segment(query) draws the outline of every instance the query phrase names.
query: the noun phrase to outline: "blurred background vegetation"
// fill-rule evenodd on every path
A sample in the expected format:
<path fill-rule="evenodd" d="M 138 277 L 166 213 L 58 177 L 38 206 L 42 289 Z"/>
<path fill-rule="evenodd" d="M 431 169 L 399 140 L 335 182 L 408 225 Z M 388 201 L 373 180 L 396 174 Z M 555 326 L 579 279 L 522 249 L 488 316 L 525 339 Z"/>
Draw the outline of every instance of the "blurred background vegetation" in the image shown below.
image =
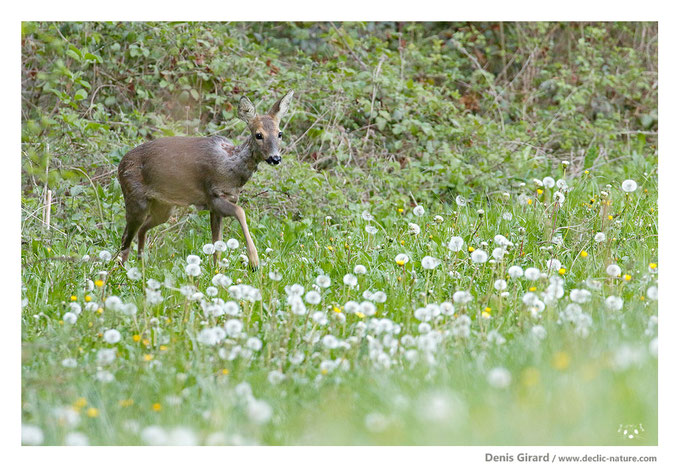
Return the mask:
<path fill-rule="evenodd" d="M 97 224 L 112 224 L 122 220 L 122 198 L 115 179 L 115 166 L 128 149 L 160 136 L 221 134 L 238 142 L 246 127 L 235 115 L 235 105 L 242 94 L 250 97 L 262 113 L 289 88 L 297 92 L 285 125 L 287 160 L 279 171 L 262 170 L 248 186 L 243 198 L 267 212 L 295 217 L 323 207 L 335 212 L 350 204 L 369 202 L 380 205 L 388 192 L 393 201 L 410 203 L 449 202 L 457 195 L 484 195 L 556 169 L 565 159 L 573 172 L 600 167 L 623 172 L 634 166 L 653 164 L 656 157 L 657 111 L 657 24 L 648 23 L 311 23 L 47 23 L 22 23 L 22 179 L 25 224 L 34 222 L 46 181 L 53 192 L 55 218 L 62 214 L 65 232 L 77 218 L 90 215 Z M 90 210 L 74 209 L 70 196 L 85 192 L 96 202 Z"/>

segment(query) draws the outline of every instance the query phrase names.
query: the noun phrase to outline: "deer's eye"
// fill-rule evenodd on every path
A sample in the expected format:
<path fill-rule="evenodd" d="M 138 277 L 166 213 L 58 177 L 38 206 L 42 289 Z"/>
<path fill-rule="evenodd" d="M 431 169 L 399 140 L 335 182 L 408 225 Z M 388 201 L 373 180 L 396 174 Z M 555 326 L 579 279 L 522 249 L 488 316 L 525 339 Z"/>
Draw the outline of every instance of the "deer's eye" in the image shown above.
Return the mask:
<path fill-rule="evenodd" d="M 282 134 L 283 136 L 282 132 L 279 132 L 278 137 L 278 138 L 282 138 Z"/>
<path fill-rule="evenodd" d="M 256 139 L 261 140 L 263 139 L 263 137 L 262 133 L 256 133 Z"/>

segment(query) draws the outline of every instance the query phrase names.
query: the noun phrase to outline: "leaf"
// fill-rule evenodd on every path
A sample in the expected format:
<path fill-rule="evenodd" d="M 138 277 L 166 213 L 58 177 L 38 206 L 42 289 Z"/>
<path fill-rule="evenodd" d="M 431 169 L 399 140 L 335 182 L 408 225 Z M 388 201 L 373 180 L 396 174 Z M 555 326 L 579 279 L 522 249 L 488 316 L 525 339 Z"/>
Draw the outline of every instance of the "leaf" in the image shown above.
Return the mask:
<path fill-rule="evenodd" d="M 79 101 L 84 99 L 87 98 L 88 94 L 86 90 L 81 88 L 75 93 L 74 98 L 74 99 Z"/>

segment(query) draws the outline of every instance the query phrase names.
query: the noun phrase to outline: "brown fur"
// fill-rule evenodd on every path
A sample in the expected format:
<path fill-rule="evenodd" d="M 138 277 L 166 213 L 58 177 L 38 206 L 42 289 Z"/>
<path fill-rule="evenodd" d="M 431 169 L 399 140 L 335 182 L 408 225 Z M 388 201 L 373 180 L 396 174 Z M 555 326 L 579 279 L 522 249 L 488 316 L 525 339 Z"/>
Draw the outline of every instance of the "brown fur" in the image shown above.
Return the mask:
<path fill-rule="evenodd" d="M 255 268 L 259 263 L 256 249 L 249 233 L 243 209 L 236 204 L 241 189 L 257 169 L 259 162 L 266 161 L 276 165 L 280 161 L 279 146 L 279 121 L 286 111 L 292 95 L 292 90 L 274 105 L 268 114 L 258 116 L 248 98 L 242 98 L 239 104 L 239 117 L 246 121 L 251 134 L 241 146 L 235 146 L 222 136 L 204 137 L 175 137 L 163 138 L 142 144 L 126 154 L 119 163 L 118 174 L 125 201 L 127 222 L 122 241 L 121 254 L 123 263 L 127 259 L 132 239 L 138 231 L 138 256 L 141 256 L 147 230 L 168 220 L 174 206 L 194 205 L 211 211 L 211 226 L 213 242 L 221 239 L 222 218 L 226 216 L 236 217 L 243 230 L 251 266 Z"/>

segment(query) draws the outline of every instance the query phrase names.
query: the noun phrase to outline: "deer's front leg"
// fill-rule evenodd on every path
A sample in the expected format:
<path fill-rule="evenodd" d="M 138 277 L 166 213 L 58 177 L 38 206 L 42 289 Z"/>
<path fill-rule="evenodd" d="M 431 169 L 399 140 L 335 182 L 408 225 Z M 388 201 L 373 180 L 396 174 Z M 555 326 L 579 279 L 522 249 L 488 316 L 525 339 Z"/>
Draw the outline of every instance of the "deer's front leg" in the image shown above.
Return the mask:
<path fill-rule="evenodd" d="M 252 268 L 256 270 L 259 266 L 259 261 L 258 254 L 248 229 L 244 210 L 239 206 L 229 201 L 222 197 L 214 197 L 211 202 L 211 211 L 218 213 L 216 214 L 223 217 L 230 216 L 235 217 L 238 221 L 242 229 L 246 244 L 249 261 Z"/>

